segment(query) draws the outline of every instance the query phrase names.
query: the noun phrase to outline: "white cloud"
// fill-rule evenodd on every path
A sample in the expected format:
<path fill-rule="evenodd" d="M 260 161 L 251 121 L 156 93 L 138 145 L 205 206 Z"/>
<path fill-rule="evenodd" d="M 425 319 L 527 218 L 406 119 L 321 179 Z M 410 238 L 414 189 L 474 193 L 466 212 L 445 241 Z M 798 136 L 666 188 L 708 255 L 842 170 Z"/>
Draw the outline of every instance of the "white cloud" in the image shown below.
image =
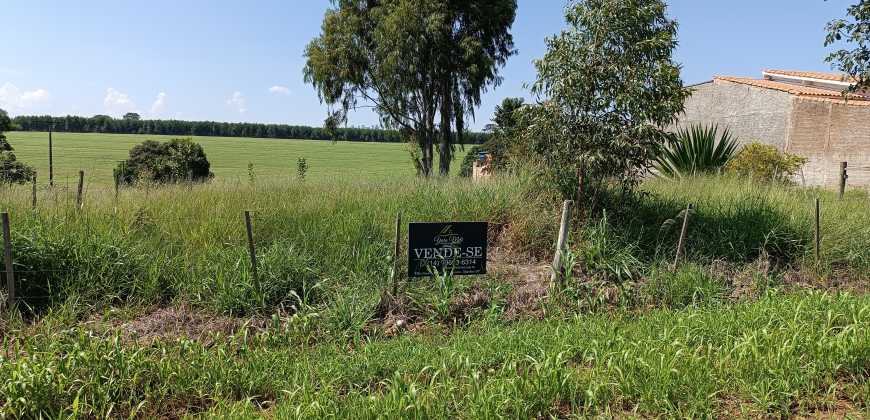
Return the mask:
<path fill-rule="evenodd" d="M 284 86 L 278 85 L 276 85 L 269 88 L 268 91 L 273 94 L 288 95 L 292 93 L 290 89 Z"/>
<path fill-rule="evenodd" d="M 28 110 L 44 103 L 50 98 L 49 92 L 42 88 L 31 91 L 22 91 L 15 85 L 7 82 L 0 86 L 0 107 L 9 111 L 22 110 Z"/>
<path fill-rule="evenodd" d="M 120 114 L 137 111 L 137 107 L 127 94 L 120 92 L 113 88 L 108 88 L 104 101 L 104 105 L 107 111 L 111 113 L 114 112 Z"/>
<path fill-rule="evenodd" d="M 246 100 L 244 96 L 241 92 L 237 91 L 232 94 L 232 95 L 226 102 L 227 105 L 231 106 L 237 110 L 240 114 L 244 114 L 247 110 L 246 105 Z"/>
<path fill-rule="evenodd" d="M 163 113 L 166 107 L 166 92 L 159 92 L 155 101 L 151 104 L 150 112 L 152 116 L 156 116 Z"/>

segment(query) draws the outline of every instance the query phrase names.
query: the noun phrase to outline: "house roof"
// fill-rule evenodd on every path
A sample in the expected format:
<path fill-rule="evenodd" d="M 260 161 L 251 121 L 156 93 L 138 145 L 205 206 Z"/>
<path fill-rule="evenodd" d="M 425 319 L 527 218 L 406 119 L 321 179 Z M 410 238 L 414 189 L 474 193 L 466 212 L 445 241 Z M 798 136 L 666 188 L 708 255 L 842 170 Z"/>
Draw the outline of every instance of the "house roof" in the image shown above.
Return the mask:
<path fill-rule="evenodd" d="M 848 75 L 836 73 L 815 72 L 807 71 L 777 70 L 765 70 L 764 73 L 786 76 L 796 77 L 829 81 L 840 82 L 853 83 L 854 79 Z"/>
<path fill-rule="evenodd" d="M 842 100 L 844 96 L 841 91 L 808 86 L 763 79 L 757 79 L 723 76 L 716 76 L 713 80 L 719 80 L 762 88 L 775 90 L 789 93 L 798 96 L 817 98 L 837 99 Z M 845 97 L 852 101 L 868 101 L 870 98 L 859 95 L 851 94 L 847 94 Z"/>

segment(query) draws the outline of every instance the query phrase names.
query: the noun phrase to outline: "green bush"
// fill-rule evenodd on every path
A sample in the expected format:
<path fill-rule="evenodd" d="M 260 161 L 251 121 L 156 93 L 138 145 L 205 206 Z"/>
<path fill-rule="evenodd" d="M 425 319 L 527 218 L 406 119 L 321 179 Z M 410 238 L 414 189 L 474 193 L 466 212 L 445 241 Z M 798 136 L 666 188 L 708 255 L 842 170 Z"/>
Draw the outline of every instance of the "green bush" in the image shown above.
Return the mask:
<path fill-rule="evenodd" d="M 716 173 L 730 161 L 738 147 L 737 139 L 727 129 L 723 130 L 720 136 L 718 127 L 714 125 L 708 126 L 695 125 L 682 129 L 670 136 L 667 146 L 661 148 L 657 157 L 655 167 L 660 175 L 671 178 L 678 177 L 699 175 L 707 173 Z"/>
<path fill-rule="evenodd" d="M 805 158 L 787 153 L 781 152 L 773 146 L 757 143 L 753 143 L 743 147 L 735 157 L 726 165 L 725 171 L 763 181 L 790 182 L 792 178 L 806 162 Z"/>
<path fill-rule="evenodd" d="M 132 148 L 129 153 L 129 159 L 120 163 L 115 171 L 115 175 L 121 184 L 130 184 L 142 181 L 148 181 L 158 183 L 170 183 L 188 179 L 198 182 L 206 181 L 214 176 L 210 171 L 210 164 L 202 147 L 189 139 L 173 139 L 168 142 L 161 143 L 153 140 L 148 140 Z"/>
<path fill-rule="evenodd" d="M 6 184 L 11 183 L 23 184 L 32 180 L 36 175 L 35 169 L 23 163 L 19 162 L 13 152 L 13 148 L 3 133 L 13 128 L 13 124 L 5 111 L 0 108 L 0 183 Z"/>
<path fill-rule="evenodd" d="M 30 166 L 18 161 L 14 153 L 10 151 L 0 151 L 0 183 L 4 184 L 11 183 L 24 184 L 32 181 L 36 174 L 35 170 Z"/>

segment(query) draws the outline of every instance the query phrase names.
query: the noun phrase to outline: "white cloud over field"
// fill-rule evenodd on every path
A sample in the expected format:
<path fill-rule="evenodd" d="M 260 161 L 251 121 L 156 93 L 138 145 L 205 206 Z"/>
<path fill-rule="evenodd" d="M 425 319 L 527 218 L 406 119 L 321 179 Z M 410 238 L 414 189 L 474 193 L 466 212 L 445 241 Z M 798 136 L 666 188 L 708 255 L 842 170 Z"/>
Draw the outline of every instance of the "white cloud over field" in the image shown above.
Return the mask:
<path fill-rule="evenodd" d="M 286 96 L 290 95 L 291 93 L 290 89 L 284 86 L 278 85 L 276 85 L 269 88 L 268 91 L 273 94 L 285 95 Z"/>
<path fill-rule="evenodd" d="M 235 91 L 231 96 L 231 97 L 227 99 L 226 104 L 234 108 L 238 113 L 243 114 L 247 111 L 246 100 L 244 96 L 240 91 Z"/>
<path fill-rule="evenodd" d="M 19 111 L 27 111 L 38 107 L 46 103 L 50 98 L 50 93 L 45 89 L 41 88 L 29 91 L 23 91 L 13 84 L 8 82 L 0 86 L 0 108 L 5 110 L 14 112 Z"/>
<path fill-rule="evenodd" d="M 151 106 L 150 111 L 152 117 L 156 117 L 160 115 L 165 111 L 166 105 L 166 96 L 167 96 L 165 92 L 160 92 Z"/>
<path fill-rule="evenodd" d="M 105 108 L 108 113 L 113 114 L 111 113 L 122 115 L 128 112 L 138 112 L 136 105 L 128 95 L 113 88 L 108 88 L 103 102 Z"/>

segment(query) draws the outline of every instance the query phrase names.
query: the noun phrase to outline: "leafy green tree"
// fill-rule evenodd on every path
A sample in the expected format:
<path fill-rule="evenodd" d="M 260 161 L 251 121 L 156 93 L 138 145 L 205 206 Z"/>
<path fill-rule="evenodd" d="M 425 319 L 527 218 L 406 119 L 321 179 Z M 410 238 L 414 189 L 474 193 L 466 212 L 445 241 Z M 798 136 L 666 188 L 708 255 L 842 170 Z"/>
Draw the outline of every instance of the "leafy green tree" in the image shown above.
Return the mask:
<path fill-rule="evenodd" d="M 526 140 L 531 151 L 541 159 L 554 185 L 567 196 L 573 196 L 577 186 L 577 172 L 582 171 L 582 179 L 596 187 L 607 178 L 617 179 L 626 189 L 634 186 L 650 167 L 657 150 L 667 141 L 665 130 L 683 110 L 683 103 L 688 94 L 680 77 L 680 67 L 672 60 L 672 53 L 677 44 L 677 23 L 666 16 L 666 6 L 662 0 L 574 0 L 566 8 L 566 17 L 569 27 L 547 41 L 547 54 L 535 63 L 539 75 L 531 90 L 539 97 L 540 105 L 527 108 L 523 116 Z"/>
<path fill-rule="evenodd" d="M 0 109 L 0 152 L 7 151 L 11 151 L 12 147 L 7 140 L 4 132 L 8 131 L 12 129 L 12 121 L 5 110 Z"/>
<path fill-rule="evenodd" d="M 132 121 L 137 121 L 141 120 L 141 118 L 140 114 L 133 112 L 129 112 L 125 114 L 124 113 L 123 120 Z"/>
<path fill-rule="evenodd" d="M 6 111 L 0 109 L 0 183 L 4 184 L 9 183 L 17 183 L 22 184 L 32 181 L 36 174 L 35 170 L 31 167 L 17 160 L 16 156 L 13 152 L 13 148 L 6 138 L 4 132 L 13 128 L 13 124 Z"/>
<path fill-rule="evenodd" d="M 491 123 L 486 126 L 486 131 L 490 134 L 489 139 L 480 146 L 471 147 L 461 164 L 460 176 L 467 177 L 472 176 L 474 161 L 478 159 L 480 152 L 485 152 L 489 154 L 491 159 L 491 171 L 499 171 L 505 168 L 510 150 L 515 140 L 515 133 L 518 123 L 518 111 L 525 103 L 523 98 L 505 98 L 502 103 L 496 106 Z"/>
<path fill-rule="evenodd" d="M 870 88 L 870 0 L 860 0 L 857 4 L 850 6 L 847 10 L 847 18 L 834 20 L 827 25 L 827 34 L 825 46 L 829 46 L 842 43 L 852 48 L 841 48 L 833 52 L 827 57 L 827 61 L 833 64 L 835 68 L 851 76 L 857 82 L 849 89 L 854 92 Z"/>
<path fill-rule="evenodd" d="M 210 164 L 201 145 L 195 143 L 190 139 L 173 139 L 168 142 L 161 143 L 153 140 L 147 140 L 131 149 L 127 160 L 119 164 L 115 171 L 115 176 L 119 178 L 119 182 L 129 184 L 141 181 L 146 181 L 158 183 L 166 183 L 183 181 L 189 179 L 195 182 L 208 181 L 213 175 L 210 171 Z"/>
<path fill-rule="evenodd" d="M 441 175 L 448 175 L 455 144 L 464 142 L 466 120 L 480 103 L 481 95 L 486 88 L 500 83 L 499 69 L 515 51 L 510 30 L 516 14 L 516 0 L 449 1 L 445 0 L 333 0 L 333 7 L 326 12 L 320 36 L 311 41 L 306 50 L 305 80 L 313 85 L 321 98 L 332 109 L 329 122 L 346 121 L 348 112 L 360 106 L 372 106 L 380 116 L 383 125 L 401 130 L 405 136 L 419 146 L 420 152 L 416 161 L 421 173 L 427 177 L 434 172 L 434 146 L 437 141 Z"/>

